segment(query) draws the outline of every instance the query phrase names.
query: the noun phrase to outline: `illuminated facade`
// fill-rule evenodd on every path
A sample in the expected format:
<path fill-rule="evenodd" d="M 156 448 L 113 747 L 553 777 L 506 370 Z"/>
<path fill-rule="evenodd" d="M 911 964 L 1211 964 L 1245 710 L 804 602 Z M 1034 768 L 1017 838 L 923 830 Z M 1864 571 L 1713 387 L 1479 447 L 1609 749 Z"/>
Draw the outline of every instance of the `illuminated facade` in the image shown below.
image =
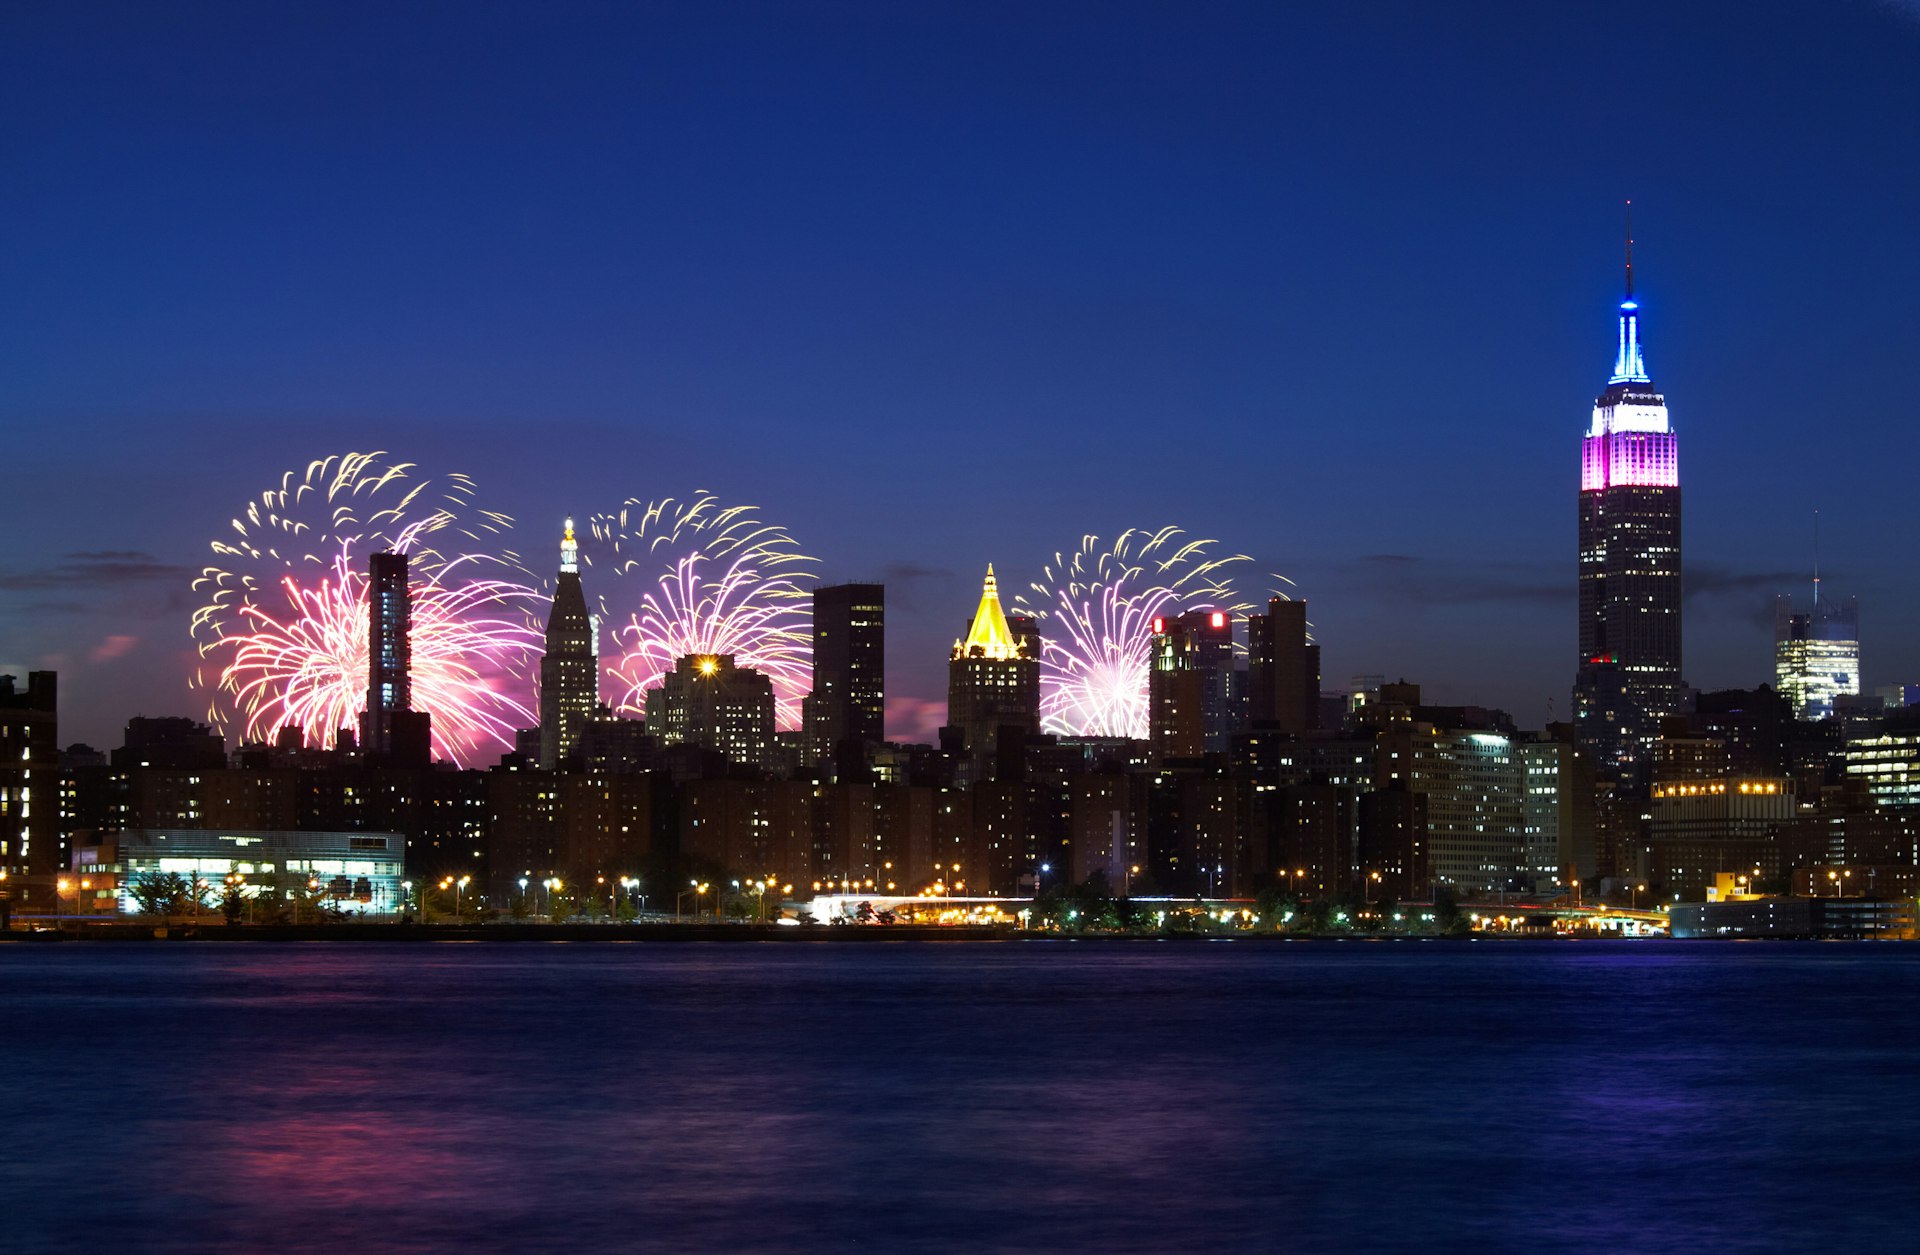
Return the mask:
<path fill-rule="evenodd" d="M 1644 361 L 1638 328 L 1639 306 L 1632 294 L 1631 243 L 1629 239 L 1625 298 L 1620 307 L 1616 365 L 1606 388 L 1596 400 L 1583 442 L 1578 510 L 1579 663 L 1574 691 L 1577 736 L 1601 767 L 1638 784 L 1661 717 L 1676 711 L 1682 689 L 1681 510 L 1676 441 L 1663 395 L 1651 384 Z"/>
<path fill-rule="evenodd" d="M 1878 807 L 1920 807 L 1920 727 L 1890 718 L 1885 728 L 1877 734 L 1848 741 L 1843 752 L 1844 774 L 1849 781 L 1857 781 L 1867 789 Z"/>
<path fill-rule="evenodd" d="M 1226 753 L 1232 732 L 1233 630 L 1231 616 L 1224 610 L 1197 610 L 1175 617 L 1154 619 L 1149 672 L 1149 734 L 1155 759 L 1200 757 L 1209 752 Z"/>
<path fill-rule="evenodd" d="M 208 899 L 216 898 L 230 875 L 239 877 L 240 895 L 261 910 L 294 897 L 307 885 L 322 894 L 330 907 L 352 914 L 395 914 L 401 910 L 405 837 L 393 832 L 229 831 L 210 829 L 129 829 L 113 835 L 105 845 L 75 852 L 74 872 L 113 878 L 121 912 L 138 913 L 132 889 L 147 876 L 172 873 L 205 886 Z"/>
<path fill-rule="evenodd" d="M 955 642 L 949 664 L 948 726 L 960 734 L 965 751 L 978 761 L 994 753 L 1000 727 L 1015 726 L 1032 735 L 1039 732 L 1039 651 L 1037 637 L 1030 628 L 1017 632 L 1009 623 L 998 596 L 996 578 L 990 565 L 984 581 L 982 597 L 964 640 Z"/>
<path fill-rule="evenodd" d="M 1793 614 L 1791 597 L 1780 597 L 1776 614 L 1776 687 L 1797 719 L 1820 720 L 1833 715 L 1835 697 L 1860 693 L 1860 672 L 1857 605 L 1853 599 L 1820 604 L 1816 587 L 1816 599 L 1811 613 Z"/>
<path fill-rule="evenodd" d="M 733 654 L 683 656 L 658 686 L 646 694 L 647 729 L 663 746 L 692 745 L 722 753 L 731 762 L 766 767 L 774 745 L 775 701 L 771 679 L 760 670 L 736 667 Z"/>
<path fill-rule="evenodd" d="M 578 549 L 571 518 L 567 520 L 562 542 L 559 574 L 546 627 L 545 650 L 540 666 L 540 715 L 538 760 L 541 767 L 550 770 L 575 752 L 584 727 L 598 705 L 598 624 L 587 608 L 578 565 Z"/>

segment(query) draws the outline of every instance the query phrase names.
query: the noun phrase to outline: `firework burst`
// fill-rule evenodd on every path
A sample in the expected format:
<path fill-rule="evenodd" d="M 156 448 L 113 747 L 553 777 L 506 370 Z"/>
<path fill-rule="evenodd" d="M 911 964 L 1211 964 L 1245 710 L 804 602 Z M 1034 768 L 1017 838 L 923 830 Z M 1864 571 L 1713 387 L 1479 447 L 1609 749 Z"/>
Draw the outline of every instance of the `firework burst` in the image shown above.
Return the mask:
<path fill-rule="evenodd" d="M 596 545 L 609 554 L 615 575 L 635 581 L 632 592 L 623 587 L 602 602 L 610 608 L 620 652 L 610 665 L 619 691 L 617 706 L 626 713 L 644 713 L 645 691 L 657 686 L 681 657 L 691 654 L 732 654 L 738 664 L 767 674 L 774 688 L 780 727 L 799 727 L 800 704 L 811 685 L 810 558 L 801 553 L 785 530 L 760 520 L 754 507 L 725 507 L 711 494 L 701 490 L 691 500 L 629 501 L 616 513 L 597 515 L 589 522 Z"/>
<path fill-rule="evenodd" d="M 245 741 L 268 740 L 279 727 L 293 723 L 320 740 L 355 724 L 365 708 L 369 668 L 368 580 L 364 555 L 386 549 L 409 554 L 411 677 L 415 707 L 432 713 L 434 748 L 441 757 L 464 764 L 488 749 L 511 744 L 513 730 L 536 717 L 513 693 L 526 687 L 525 671 L 542 646 L 536 618 L 543 598 L 511 575 L 518 574 L 511 552 L 494 553 L 510 519 L 472 508 L 473 481 L 456 474 L 437 485 L 406 463 L 391 463 L 378 453 L 332 457 L 311 462 L 303 477 L 290 472 L 234 520 L 235 539 L 212 543 L 219 565 L 207 566 L 193 588 L 206 599 L 191 622 L 201 662 L 191 682 L 208 693 L 208 719 Z"/>
<path fill-rule="evenodd" d="M 1030 604 L 1024 592 L 1015 602 L 1019 611 L 1042 618 L 1041 713 L 1043 731 L 1069 736 L 1111 736 L 1143 739 L 1149 735 L 1148 674 L 1154 618 L 1200 609 L 1223 610 L 1239 618 L 1251 608 L 1237 600 L 1230 581 L 1236 564 L 1251 562 L 1245 555 L 1214 556 L 1212 540 L 1187 540 L 1177 527 L 1154 530 L 1129 529 L 1108 547 L 1089 534 L 1071 556 L 1057 554 L 1031 588 L 1036 600 Z"/>

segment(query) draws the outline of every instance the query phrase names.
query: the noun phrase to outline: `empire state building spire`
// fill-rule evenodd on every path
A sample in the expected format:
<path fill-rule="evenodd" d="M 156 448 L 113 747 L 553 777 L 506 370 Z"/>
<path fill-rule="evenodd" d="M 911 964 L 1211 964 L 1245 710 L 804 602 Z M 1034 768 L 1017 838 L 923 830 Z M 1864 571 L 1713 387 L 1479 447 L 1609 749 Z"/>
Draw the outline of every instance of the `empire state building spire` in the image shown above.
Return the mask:
<path fill-rule="evenodd" d="M 1616 361 L 1610 384 L 1649 383 L 1638 332 L 1638 304 L 1634 297 L 1632 251 L 1631 204 L 1628 200 L 1628 210 L 1625 261 L 1625 296 L 1619 308 L 1619 331 Z"/>

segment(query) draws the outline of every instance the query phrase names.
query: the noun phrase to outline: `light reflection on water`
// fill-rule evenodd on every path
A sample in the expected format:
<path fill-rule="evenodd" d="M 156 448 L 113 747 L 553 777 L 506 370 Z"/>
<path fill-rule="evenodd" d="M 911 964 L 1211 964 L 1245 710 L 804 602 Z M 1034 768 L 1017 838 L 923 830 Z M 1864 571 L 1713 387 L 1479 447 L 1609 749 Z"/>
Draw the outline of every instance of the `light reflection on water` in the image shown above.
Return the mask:
<path fill-rule="evenodd" d="M 0 1191 L 0 1248 L 14 1251 L 653 1250 L 1504 1250 L 1629 1242 L 1640 1250 L 1775 1250 L 1801 1239 L 1903 1250 L 1920 1212 L 1920 1188 L 1907 1167 L 1920 1049 L 1906 1023 L 1920 988 L 1920 946 L 1640 943 L 1356 945 L 70 945 L 0 947 L 8 1131 Z"/>

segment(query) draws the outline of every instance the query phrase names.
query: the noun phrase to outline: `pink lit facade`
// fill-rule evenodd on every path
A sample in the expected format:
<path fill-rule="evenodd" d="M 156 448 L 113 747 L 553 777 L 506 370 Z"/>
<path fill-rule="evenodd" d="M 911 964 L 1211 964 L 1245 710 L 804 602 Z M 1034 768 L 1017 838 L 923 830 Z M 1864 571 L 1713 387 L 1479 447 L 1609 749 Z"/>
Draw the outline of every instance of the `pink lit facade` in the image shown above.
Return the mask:
<path fill-rule="evenodd" d="M 1593 491 L 1615 486 L 1678 487 L 1676 437 L 1672 432 L 1611 431 L 1589 436 L 1583 441 L 1581 491 Z"/>

